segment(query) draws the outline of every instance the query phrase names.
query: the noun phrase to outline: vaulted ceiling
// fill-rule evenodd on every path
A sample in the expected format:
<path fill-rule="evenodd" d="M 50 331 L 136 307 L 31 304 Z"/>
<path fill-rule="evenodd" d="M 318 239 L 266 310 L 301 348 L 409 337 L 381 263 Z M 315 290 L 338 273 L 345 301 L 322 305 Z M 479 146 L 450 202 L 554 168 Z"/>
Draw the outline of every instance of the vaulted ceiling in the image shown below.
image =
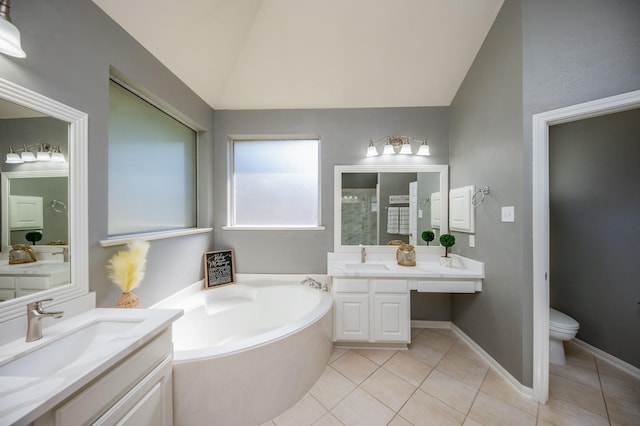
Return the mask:
<path fill-rule="evenodd" d="M 367 107 L 445 106 L 450 104 L 479 49 L 504 0 L 170 0 L 92 0 L 213 108 L 220 109 L 329 108 Z"/>

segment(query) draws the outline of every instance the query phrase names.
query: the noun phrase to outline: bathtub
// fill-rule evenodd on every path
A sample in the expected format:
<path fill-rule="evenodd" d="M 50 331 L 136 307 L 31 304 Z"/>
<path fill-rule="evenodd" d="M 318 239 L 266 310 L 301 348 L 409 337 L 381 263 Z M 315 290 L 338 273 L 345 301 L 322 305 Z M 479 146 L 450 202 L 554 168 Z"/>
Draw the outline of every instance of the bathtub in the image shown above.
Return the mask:
<path fill-rule="evenodd" d="M 260 425 L 290 408 L 308 392 L 326 368 L 332 348 L 332 294 L 298 284 L 305 276 L 280 276 L 276 277 L 254 276 L 223 287 L 198 291 L 169 305 L 184 309 L 185 315 L 173 324 L 174 357 L 173 374 L 174 424 L 178 425 Z"/>

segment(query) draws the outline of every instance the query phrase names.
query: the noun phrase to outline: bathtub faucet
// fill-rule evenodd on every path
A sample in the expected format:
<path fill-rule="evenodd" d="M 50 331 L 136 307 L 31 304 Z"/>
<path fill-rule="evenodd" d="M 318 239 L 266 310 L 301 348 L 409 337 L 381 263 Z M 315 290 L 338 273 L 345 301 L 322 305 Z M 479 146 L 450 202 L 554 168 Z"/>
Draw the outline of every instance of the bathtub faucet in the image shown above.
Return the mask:
<path fill-rule="evenodd" d="M 312 278 L 307 276 L 300 284 L 309 286 L 312 288 L 320 290 L 324 292 L 328 292 L 328 287 L 326 283 L 321 283 L 316 280 Z"/>

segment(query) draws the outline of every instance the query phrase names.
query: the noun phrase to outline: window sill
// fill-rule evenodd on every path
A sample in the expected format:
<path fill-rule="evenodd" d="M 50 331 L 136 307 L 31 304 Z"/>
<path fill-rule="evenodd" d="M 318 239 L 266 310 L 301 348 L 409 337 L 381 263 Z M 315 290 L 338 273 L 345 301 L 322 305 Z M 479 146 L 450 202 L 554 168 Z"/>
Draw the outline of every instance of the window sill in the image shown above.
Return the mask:
<path fill-rule="evenodd" d="M 108 247 L 127 244 L 135 240 L 144 240 L 148 241 L 171 238 L 197 234 L 213 232 L 213 228 L 191 228 L 187 229 L 168 231 L 155 232 L 149 233 L 131 234 L 123 236 L 108 238 L 99 242 L 102 247 Z"/>
<path fill-rule="evenodd" d="M 306 226 L 308 227 L 300 226 L 223 226 L 222 229 L 226 231 L 322 231 L 327 228 L 324 226 Z"/>

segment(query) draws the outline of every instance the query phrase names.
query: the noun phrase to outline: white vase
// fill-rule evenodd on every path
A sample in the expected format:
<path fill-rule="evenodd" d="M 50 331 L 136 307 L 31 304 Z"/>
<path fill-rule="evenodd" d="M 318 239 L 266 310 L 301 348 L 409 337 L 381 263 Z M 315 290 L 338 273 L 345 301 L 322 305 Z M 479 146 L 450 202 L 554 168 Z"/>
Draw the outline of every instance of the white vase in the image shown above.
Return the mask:
<path fill-rule="evenodd" d="M 446 257 L 442 256 L 440 258 L 440 266 L 445 267 L 452 267 L 452 260 L 454 260 L 450 257 Z"/>

